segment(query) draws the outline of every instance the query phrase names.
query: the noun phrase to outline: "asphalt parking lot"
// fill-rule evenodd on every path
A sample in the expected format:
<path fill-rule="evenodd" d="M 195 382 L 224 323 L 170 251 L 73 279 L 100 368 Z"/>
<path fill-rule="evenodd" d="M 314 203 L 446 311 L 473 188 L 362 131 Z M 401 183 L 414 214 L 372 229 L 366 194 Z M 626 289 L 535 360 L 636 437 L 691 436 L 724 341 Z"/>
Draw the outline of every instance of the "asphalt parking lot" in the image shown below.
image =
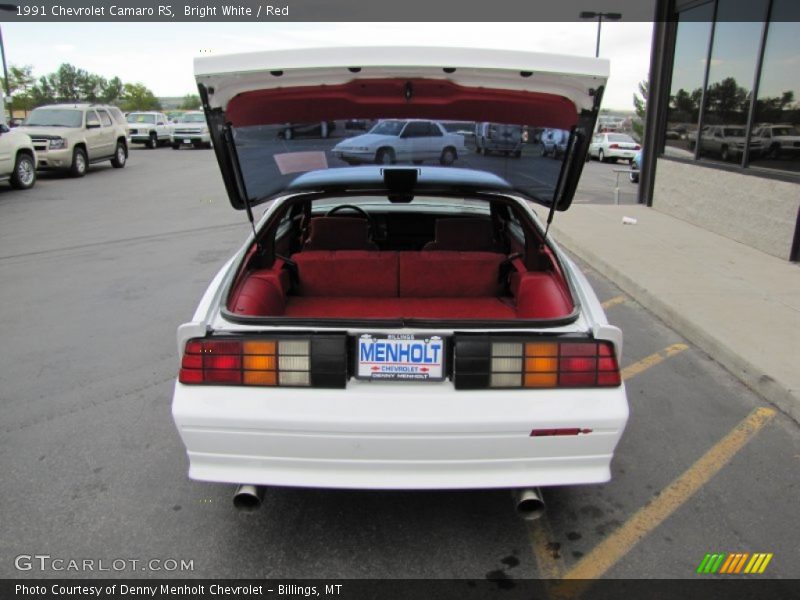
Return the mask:
<path fill-rule="evenodd" d="M 799 578 L 796 516 L 800 477 L 800 432 L 798 425 L 762 401 L 720 367 L 586 265 L 586 271 L 611 320 L 625 331 L 623 365 L 632 416 L 612 466 L 613 481 L 601 486 L 546 489 L 547 516 L 531 525 L 516 518 L 508 491 L 442 492 L 375 492 L 269 489 L 262 510 L 250 515 L 232 510 L 232 486 L 195 483 L 186 478 L 187 461 L 170 415 L 171 390 L 178 364 L 174 329 L 191 315 L 208 281 L 249 232 L 246 219 L 228 204 L 211 150 L 133 149 L 125 170 L 98 164 L 81 180 L 46 173 L 28 193 L 0 188 L 0 365 L 2 485 L 0 489 L 0 577 L 72 577 L 113 576 L 297 578 L 457 578 L 501 581 L 505 587 L 527 578 L 691 578 L 707 552 L 774 554 L 762 577 Z M 66 559 L 192 560 L 192 571 L 140 572 L 140 567 L 111 572 L 18 571 L 15 556 L 41 554 Z M 592 162 L 587 167 L 577 202 L 613 202 L 613 166 Z M 632 202 L 636 187 L 624 180 Z"/>

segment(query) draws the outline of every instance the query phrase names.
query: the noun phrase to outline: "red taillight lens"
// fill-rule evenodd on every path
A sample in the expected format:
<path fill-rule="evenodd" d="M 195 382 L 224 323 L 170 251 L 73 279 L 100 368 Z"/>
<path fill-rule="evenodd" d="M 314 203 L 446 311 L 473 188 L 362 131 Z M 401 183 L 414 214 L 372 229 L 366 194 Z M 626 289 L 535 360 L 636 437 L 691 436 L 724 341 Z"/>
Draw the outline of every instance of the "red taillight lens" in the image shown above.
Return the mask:
<path fill-rule="evenodd" d="M 307 386 L 311 385 L 310 368 L 310 341 L 306 339 L 278 340 L 248 339 L 221 340 L 207 339 L 194 339 L 187 341 L 179 375 L 179 382 L 186 384 L 213 384 L 267 386 L 285 385 L 296 386 Z"/>
<path fill-rule="evenodd" d="M 531 388 L 585 387 L 615 387 L 622 383 L 613 345 L 608 341 L 564 342 L 554 341 L 518 342 L 497 340 L 491 343 L 491 372 L 489 376 L 489 387 L 500 388 L 526 387 Z"/>
<path fill-rule="evenodd" d="M 636 150 L 640 150 L 641 148 L 641 146 L 637 144 L 638 145 L 635 145 L 634 149 Z"/>
<path fill-rule="evenodd" d="M 612 149 L 618 149 L 619 147 L 620 146 L 616 143 L 612 143 L 614 144 L 610 144 L 609 148 Z"/>

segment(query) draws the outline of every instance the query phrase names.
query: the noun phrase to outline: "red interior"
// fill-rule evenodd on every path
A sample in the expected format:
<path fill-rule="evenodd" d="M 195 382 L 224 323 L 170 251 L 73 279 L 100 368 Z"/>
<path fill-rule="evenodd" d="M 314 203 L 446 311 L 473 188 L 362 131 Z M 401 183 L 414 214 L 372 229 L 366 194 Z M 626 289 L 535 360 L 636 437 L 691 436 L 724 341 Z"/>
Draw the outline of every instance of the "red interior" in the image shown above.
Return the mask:
<path fill-rule="evenodd" d="M 464 121 L 486 121 L 523 124 L 569 130 L 576 124 L 578 115 L 575 105 L 565 97 L 545 93 L 465 87 L 443 80 L 418 78 L 414 79 L 359 79 L 340 85 L 311 86 L 258 90 L 242 93 L 230 100 L 226 109 L 226 119 L 236 127 L 282 123 L 299 123 L 338 119 L 422 118 Z M 412 91 L 411 99 L 407 99 L 406 95 L 408 89 Z"/>
<path fill-rule="evenodd" d="M 419 251 L 312 250 L 295 253 L 292 258 L 297 266 L 297 281 L 293 286 L 281 260 L 270 269 L 251 271 L 233 292 L 229 306 L 233 313 L 246 315 L 327 318 L 444 319 L 543 319 L 563 317 L 572 312 L 573 305 L 565 284 L 554 271 L 528 271 L 517 261 L 511 283 L 512 295 L 504 295 L 504 286 L 500 280 L 500 268 L 507 256 L 493 252 Z"/>

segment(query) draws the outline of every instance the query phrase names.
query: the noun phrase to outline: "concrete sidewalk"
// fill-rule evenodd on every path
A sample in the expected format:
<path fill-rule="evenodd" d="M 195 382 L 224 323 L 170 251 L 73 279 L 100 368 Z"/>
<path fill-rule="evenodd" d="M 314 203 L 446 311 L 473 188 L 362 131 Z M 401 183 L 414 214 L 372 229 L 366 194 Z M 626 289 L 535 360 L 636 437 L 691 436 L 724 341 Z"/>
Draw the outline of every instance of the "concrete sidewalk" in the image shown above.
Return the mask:
<path fill-rule="evenodd" d="M 800 267 L 644 206 L 614 206 L 574 205 L 565 213 L 556 214 L 552 230 L 557 243 L 605 276 L 681 334 L 713 357 L 749 387 L 800 422 Z M 636 225 L 622 225 L 623 215 L 637 219 Z"/>

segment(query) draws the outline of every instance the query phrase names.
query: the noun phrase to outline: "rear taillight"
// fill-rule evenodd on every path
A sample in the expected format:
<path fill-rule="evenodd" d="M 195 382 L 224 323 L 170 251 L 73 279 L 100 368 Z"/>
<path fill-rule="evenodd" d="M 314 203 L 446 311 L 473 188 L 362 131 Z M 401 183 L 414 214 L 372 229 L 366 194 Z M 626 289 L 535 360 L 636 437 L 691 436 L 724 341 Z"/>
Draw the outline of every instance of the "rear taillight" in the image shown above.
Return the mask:
<path fill-rule="evenodd" d="M 180 383 L 193 384 L 263 386 L 322 387 L 344 387 L 346 383 L 347 368 L 346 335 L 282 339 L 244 338 L 216 339 L 212 338 L 192 339 L 186 343 L 179 376 Z"/>
<path fill-rule="evenodd" d="M 637 145 L 634 146 L 635 151 L 636 150 L 640 150 L 641 148 L 641 146 L 637 144 Z"/>
<path fill-rule="evenodd" d="M 562 388 L 585 387 L 616 387 L 622 383 L 613 343 L 606 341 L 577 341 L 573 339 L 544 339 L 535 341 L 504 339 L 480 340 L 476 338 L 456 339 L 454 379 L 458 389 L 499 388 Z"/>
<path fill-rule="evenodd" d="M 619 148 L 619 144 L 615 143 L 611 143 L 609 147 L 611 149 L 617 149 Z"/>

